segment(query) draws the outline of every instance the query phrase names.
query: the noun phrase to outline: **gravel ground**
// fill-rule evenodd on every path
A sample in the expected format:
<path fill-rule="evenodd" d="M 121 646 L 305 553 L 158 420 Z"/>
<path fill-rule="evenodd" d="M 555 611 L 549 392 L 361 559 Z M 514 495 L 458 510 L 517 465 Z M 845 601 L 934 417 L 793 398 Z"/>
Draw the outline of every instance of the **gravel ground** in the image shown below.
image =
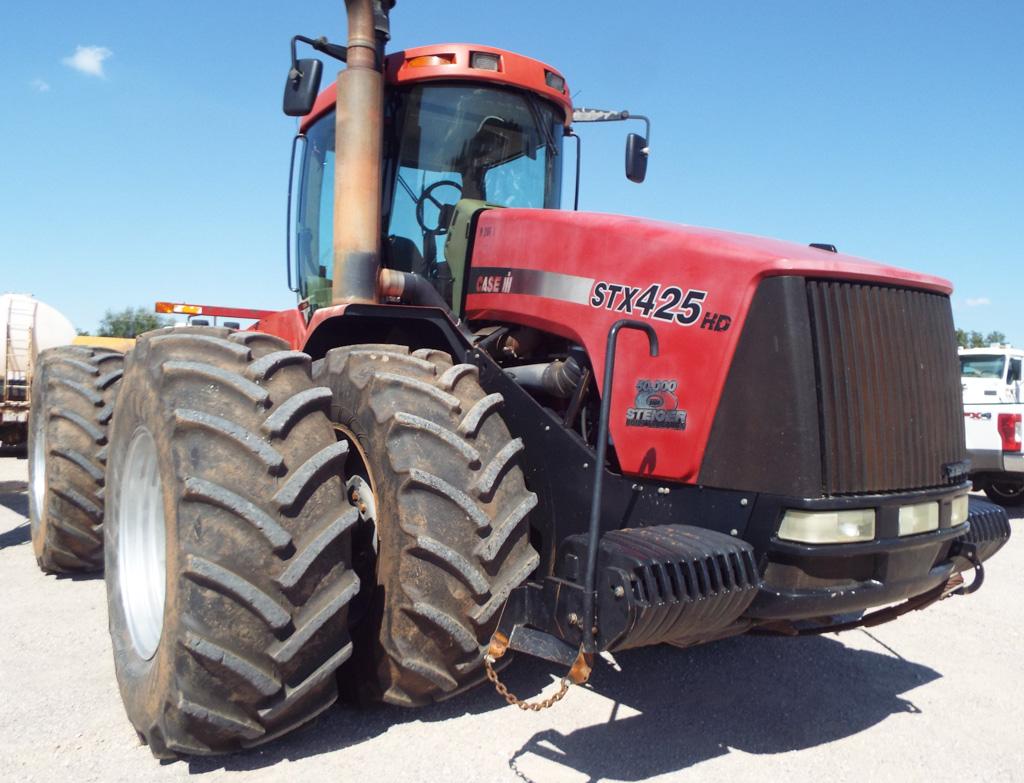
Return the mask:
<path fill-rule="evenodd" d="M 689 650 L 662 647 L 629 652 L 599 666 L 587 688 L 574 688 L 556 708 L 536 715 L 507 706 L 486 687 L 448 702 L 413 712 L 385 706 L 365 711 L 336 706 L 312 726 L 262 749 L 229 757 L 160 764 L 138 740 L 124 716 L 114 678 L 102 578 L 67 579 L 44 575 L 36 568 L 28 536 L 25 460 L 0 457 L 0 581 L 4 619 L 0 643 L 0 779 L 104 781 L 224 780 L 565 781 L 712 780 L 716 781 L 813 780 L 847 781 L 1024 780 L 1024 673 L 1020 661 L 1024 639 L 1024 531 L 1018 510 L 1015 537 L 988 567 L 985 588 L 970 598 L 955 598 L 877 629 L 808 639 L 741 638 Z M 525 694 L 554 690 L 548 664 L 519 658 L 506 673 L 509 686 Z"/>

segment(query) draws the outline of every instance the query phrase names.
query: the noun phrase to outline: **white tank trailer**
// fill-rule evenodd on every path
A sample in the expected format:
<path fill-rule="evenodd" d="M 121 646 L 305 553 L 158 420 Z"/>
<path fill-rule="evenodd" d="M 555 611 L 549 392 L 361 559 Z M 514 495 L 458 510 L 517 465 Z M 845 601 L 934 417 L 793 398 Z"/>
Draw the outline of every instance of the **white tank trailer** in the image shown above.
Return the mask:
<path fill-rule="evenodd" d="M 0 334 L 4 342 L 0 354 L 0 447 L 22 447 L 26 442 L 33 366 L 38 353 L 48 348 L 71 343 L 75 336 L 75 330 L 69 319 L 52 307 L 27 294 L 5 293 L 0 295 Z"/>

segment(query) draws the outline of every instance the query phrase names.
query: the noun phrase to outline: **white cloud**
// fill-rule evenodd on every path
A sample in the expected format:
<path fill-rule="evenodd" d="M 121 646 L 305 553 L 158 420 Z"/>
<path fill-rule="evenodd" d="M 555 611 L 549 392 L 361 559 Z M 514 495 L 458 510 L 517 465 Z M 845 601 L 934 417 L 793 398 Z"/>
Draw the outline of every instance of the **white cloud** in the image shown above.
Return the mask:
<path fill-rule="evenodd" d="M 964 303 L 969 307 L 987 306 L 991 304 L 990 299 L 986 297 L 979 297 L 975 298 L 967 298 Z"/>
<path fill-rule="evenodd" d="M 103 62 L 114 54 L 110 49 L 99 46 L 83 46 L 79 45 L 71 56 L 62 59 L 62 63 L 87 75 L 104 78 Z"/>
<path fill-rule="evenodd" d="M 42 93 L 50 91 L 51 87 L 49 83 L 40 78 L 35 78 L 30 83 L 30 87 L 37 91 Z"/>

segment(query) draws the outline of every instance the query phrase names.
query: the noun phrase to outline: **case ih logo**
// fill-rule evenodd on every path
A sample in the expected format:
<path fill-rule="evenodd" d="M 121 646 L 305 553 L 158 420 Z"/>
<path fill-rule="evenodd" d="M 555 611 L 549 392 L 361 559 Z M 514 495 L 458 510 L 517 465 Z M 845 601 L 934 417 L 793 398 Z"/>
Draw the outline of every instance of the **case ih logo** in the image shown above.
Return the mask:
<path fill-rule="evenodd" d="M 503 275 L 484 275 L 477 277 L 475 289 L 477 293 L 510 293 L 512 288 L 513 280 L 513 273 L 510 271 Z"/>
<path fill-rule="evenodd" d="M 678 399 L 675 394 L 677 380 L 639 380 L 636 385 L 637 393 L 634 407 L 627 409 L 626 425 L 631 426 L 684 430 L 686 426 L 687 412 L 678 408 Z"/>

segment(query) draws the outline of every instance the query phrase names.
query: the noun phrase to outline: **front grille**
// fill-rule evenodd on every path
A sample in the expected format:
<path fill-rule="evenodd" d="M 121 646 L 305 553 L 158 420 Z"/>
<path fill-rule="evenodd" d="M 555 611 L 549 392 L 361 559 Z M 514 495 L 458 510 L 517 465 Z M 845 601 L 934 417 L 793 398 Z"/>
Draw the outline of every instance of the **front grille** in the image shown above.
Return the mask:
<path fill-rule="evenodd" d="M 822 455 L 822 484 L 826 495 L 907 490 L 952 484 L 943 466 L 966 459 L 959 372 L 950 302 L 946 296 L 913 290 L 845 282 L 811 280 L 806 284 L 816 373 Z"/>

